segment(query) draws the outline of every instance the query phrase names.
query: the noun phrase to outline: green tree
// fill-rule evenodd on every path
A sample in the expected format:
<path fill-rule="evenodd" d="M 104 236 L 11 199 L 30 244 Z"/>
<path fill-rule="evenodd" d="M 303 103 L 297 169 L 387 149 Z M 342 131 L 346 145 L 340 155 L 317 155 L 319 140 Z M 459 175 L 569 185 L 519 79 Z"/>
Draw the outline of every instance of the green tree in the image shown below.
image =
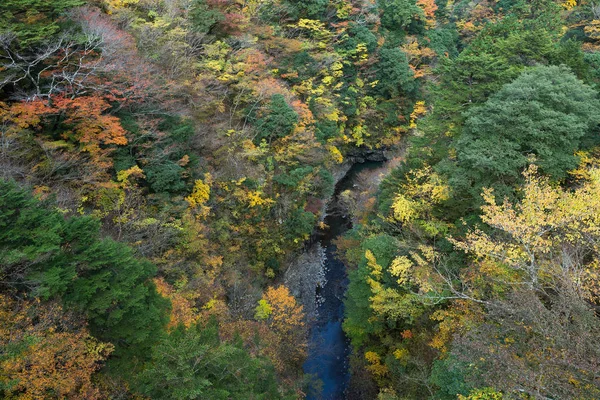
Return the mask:
<path fill-rule="evenodd" d="M 124 244 L 100 237 L 99 222 L 87 216 L 66 218 L 57 211 L 53 210 L 50 203 L 38 201 L 15 183 L 0 180 L 0 272 L 4 286 L 8 285 L 17 290 L 32 293 L 44 299 L 59 297 L 68 305 L 83 312 L 89 320 L 92 333 L 100 339 L 112 342 L 117 346 L 117 353 L 121 354 L 129 348 L 137 349 L 136 354 L 143 355 L 143 351 L 157 339 L 168 319 L 166 313 L 168 302 L 157 294 L 154 285 L 150 279 L 155 273 L 155 267 L 147 261 L 137 259 L 130 248 Z"/>
<path fill-rule="evenodd" d="M 221 342 L 216 321 L 212 319 L 205 328 L 198 323 L 187 330 L 181 325 L 152 350 L 152 360 L 139 378 L 136 388 L 139 392 L 153 399 L 249 399 L 276 399 L 284 397 L 278 392 L 273 367 L 266 359 L 252 356 L 243 346 L 240 341 L 232 344 Z"/>
<path fill-rule="evenodd" d="M 343 324 L 344 331 L 345 331 L 355 347 L 360 346 L 368 339 L 369 335 L 380 331 L 383 327 L 381 318 L 376 318 L 373 310 L 371 307 L 371 299 L 374 295 L 371 285 L 369 283 L 372 277 L 372 271 L 369 264 L 369 260 L 363 256 L 357 269 L 350 272 L 349 277 L 350 282 L 348 287 L 347 294 L 345 301 L 345 318 Z M 388 235 L 380 235 L 367 239 L 362 246 L 362 255 L 368 251 L 372 254 L 380 265 L 387 267 L 394 257 L 397 251 L 397 241 L 392 237 Z"/>
<path fill-rule="evenodd" d="M 188 17 L 192 28 L 192 30 L 202 33 L 209 33 L 214 26 L 225 18 L 223 14 L 218 10 L 212 8 L 207 5 L 205 0 L 193 0 L 191 6 Z"/>
<path fill-rule="evenodd" d="M 416 5 L 416 1 L 412 0 L 379 0 L 378 5 L 381 11 L 381 23 L 384 28 L 393 31 L 398 31 L 406 28 L 412 23 L 414 19 L 425 19 L 424 14 L 422 9 Z"/>
<path fill-rule="evenodd" d="M 382 48 L 379 53 L 379 61 L 376 66 L 377 70 L 376 74 L 378 82 L 376 88 L 380 94 L 388 98 L 396 98 L 402 94 L 411 93 L 417 88 L 413 76 L 413 72 L 410 70 L 406 54 L 401 50 L 397 48 Z"/>
<path fill-rule="evenodd" d="M 489 186 L 495 183 L 514 184 L 520 181 L 521 173 L 528 163 L 528 158 L 533 155 L 542 171 L 558 180 L 564 179 L 568 170 L 575 168 L 579 162 L 574 152 L 594 141 L 593 130 L 600 121 L 600 103 L 594 90 L 582 82 L 565 66 L 537 67 L 525 72 L 494 95 L 482 106 L 470 110 L 461 136 L 456 144 L 458 167 L 450 181 L 456 188 L 464 184 L 474 187 L 478 194 L 482 186 Z"/>
<path fill-rule="evenodd" d="M 318 18 L 324 13 L 330 1 L 326 0 L 285 0 L 285 4 L 287 5 L 287 10 L 293 18 L 297 19 L 302 17 L 307 18 Z"/>
<path fill-rule="evenodd" d="M 61 17 L 68 9 L 85 4 L 84 0 L 63 0 L 59 1 L 51 0 L 3 0 L 0 4 L 0 35 L 8 33 L 16 36 L 20 46 L 25 47 L 30 46 L 49 39 L 61 30 Z"/>
<path fill-rule="evenodd" d="M 270 142 L 274 139 L 281 138 L 291 134 L 298 121 L 298 114 L 287 103 L 283 95 L 279 94 L 275 94 L 271 98 L 263 115 L 258 118 L 256 122 L 256 126 L 257 135 L 255 140 L 258 144 L 263 138 Z"/>

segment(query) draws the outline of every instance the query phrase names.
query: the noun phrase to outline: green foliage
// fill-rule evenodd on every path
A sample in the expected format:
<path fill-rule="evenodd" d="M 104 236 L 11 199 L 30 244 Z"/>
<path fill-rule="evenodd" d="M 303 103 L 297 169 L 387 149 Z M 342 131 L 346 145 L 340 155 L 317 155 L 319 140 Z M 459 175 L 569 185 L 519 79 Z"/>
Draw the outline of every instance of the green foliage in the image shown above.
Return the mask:
<path fill-rule="evenodd" d="M 377 36 L 366 26 L 359 24 L 355 22 L 351 22 L 347 31 L 347 35 L 343 38 L 341 42 L 340 47 L 347 51 L 355 50 L 359 44 L 363 44 L 366 46 L 369 53 L 373 53 L 378 46 L 377 40 Z"/>
<path fill-rule="evenodd" d="M 262 299 L 260 299 L 257 306 L 255 309 L 255 313 L 254 318 L 258 320 L 266 320 L 269 318 L 273 311 L 271 306 L 266 300 Z"/>
<path fill-rule="evenodd" d="M 7 33 L 15 34 L 20 47 L 28 47 L 48 40 L 58 33 L 61 29 L 61 24 L 65 21 L 61 21 L 61 17 L 68 9 L 86 4 L 83 0 L 63 0 L 59 1 L 51 0 L 3 0 L 0 4 L 0 34 Z"/>
<path fill-rule="evenodd" d="M 284 3 L 287 7 L 287 10 L 294 19 L 303 18 L 319 18 L 325 11 L 329 3 L 329 0 L 285 0 Z"/>
<path fill-rule="evenodd" d="M 505 184 L 515 183 L 520 180 L 520 173 L 527 164 L 530 156 L 535 156 L 536 162 L 544 172 L 558 180 L 564 179 L 568 170 L 575 168 L 578 162 L 575 152 L 588 140 L 592 140 L 591 134 L 600 121 L 600 103 L 595 92 L 576 78 L 567 67 L 535 67 L 525 72 L 490 98 L 483 106 L 471 109 L 466 115 L 467 119 L 462 135 L 456 144 L 458 168 L 451 183 L 463 182 L 468 178 L 478 194 L 481 187 L 501 181 Z"/>
<path fill-rule="evenodd" d="M 384 28 L 393 31 L 399 31 L 405 29 L 416 19 L 424 19 L 423 10 L 416 5 L 416 1 L 412 0 L 379 0 L 378 5 L 381 10 L 381 23 Z"/>
<path fill-rule="evenodd" d="M 243 399 L 252 400 L 285 398 L 278 391 L 272 365 L 265 359 L 253 356 L 244 348 L 241 342 L 225 343 L 220 340 L 216 320 L 212 319 L 204 328 L 200 323 L 186 329 L 181 325 L 152 350 L 151 360 L 135 386 L 139 392 L 153 399 Z"/>
<path fill-rule="evenodd" d="M 185 143 L 193 136 L 194 132 L 194 127 L 192 121 L 188 119 L 185 119 L 179 116 L 171 116 L 169 115 L 164 117 L 160 124 L 158 126 L 159 129 L 168 133 L 168 141 L 179 143 Z"/>
<path fill-rule="evenodd" d="M 379 94 L 387 98 L 394 98 L 400 96 L 400 94 L 412 94 L 416 87 L 412 72 L 409 67 L 407 58 L 405 53 L 401 50 L 397 48 L 382 48 L 379 53 L 379 62 L 376 66 L 377 70 L 376 74 L 378 82 L 376 88 Z"/>
<path fill-rule="evenodd" d="M 201 33 L 209 33 L 217 23 L 223 20 L 224 16 L 220 11 L 210 7 L 207 5 L 206 0 L 192 0 L 189 15 L 189 19 L 192 30 Z"/>
<path fill-rule="evenodd" d="M 456 58 L 444 58 L 438 70 L 440 77 L 440 84 L 434 88 L 436 103 L 435 114 L 431 117 L 444 120 L 446 125 L 453 124 L 457 126 L 464 122 L 463 113 L 468 107 L 482 103 L 505 84 L 513 80 L 527 67 L 538 64 L 566 64 L 576 70 L 581 70 L 580 66 L 583 55 L 581 50 L 576 50 L 575 54 L 570 54 L 573 50 L 566 50 L 572 46 L 568 42 L 564 43 L 559 42 L 558 32 L 551 29 L 552 25 L 534 24 L 527 26 L 515 16 L 508 16 L 498 23 L 485 25 L 483 29 Z"/>
<path fill-rule="evenodd" d="M 459 362 L 453 357 L 449 357 L 441 360 L 436 360 L 433 364 L 429 380 L 431 384 L 435 385 L 438 389 L 434 397 L 437 400 L 455 400 L 458 395 L 467 395 L 471 388 L 465 383 L 464 372 L 465 364 Z"/>
<path fill-rule="evenodd" d="M 283 185 L 290 187 L 296 187 L 300 182 L 302 180 L 309 174 L 313 172 L 314 167 L 310 166 L 305 166 L 303 167 L 296 168 L 287 173 L 280 174 L 274 176 L 273 180 Z"/>
<path fill-rule="evenodd" d="M 182 176 L 184 168 L 172 161 L 168 160 L 164 160 L 163 162 L 153 162 L 144 168 L 147 180 L 152 190 L 157 193 L 163 193 L 167 192 L 174 193 L 182 191 L 186 186 Z"/>
<path fill-rule="evenodd" d="M 312 213 L 301 209 L 297 209 L 292 211 L 289 217 L 285 222 L 286 231 L 288 232 L 288 237 L 292 240 L 303 240 L 308 238 L 313 229 L 316 219 L 315 215 Z"/>
<path fill-rule="evenodd" d="M 322 142 L 326 142 L 328 139 L 337 137 L 339 133 L 338 125 L 335 121 L 327 120 L 323 120 L 321 121 L 317 121 L 315 125 L 316 129 L 316 135 L 318 139 Z"/>
<path fill-rule="evenodd" d="M 396 254 L 397 250 L 397 240 L 388 235 L 379 235 L 366 239 L 362 245 L 362 258 L 357 269 L 349 273 L 349 279 L 350 281 L 345 302 L 345 318 L 343 324 L 343 328 L 351 341 L 354 347 L 360 347 L 366 341 L 369 336 L 381 330 L 383 326 L 380 320 L 372 318 L 373 312 L 370 304 L 370 300 L 373 295 L 371 288 L 368 282 L 371 274 L 371 270 L 368 264 L 368 259 L 364 256 L 367 250 L 371 251 L 376 259 L 378 264 L 385 268 L 389 265 Z"/>
<path fill-rule="evenodd" d="M 287 103 L 282 94 L 277 94 L 272 96 L 264 114 L 258 118 L 255 124 L 257 134 L 254 141 L 258 144 L 262 139 L 266 139 L 270 142 L 274 139 L 285 137 L 291 134 L 298 120 L 298 114 Z"/>
<path fill-rule="evenodd" d="M 166 320 L 167 301 L 157 295 L 153 284 L 147 280 L 155 274 L 155 267 L 146 261 L 135 258 L 131 249 L 125 245 L 112 240 L 100 238 L 98 222 L 89 217 L 74 217 L 66 219 L 59 213 L 51 209 L 49 203 L 41 203 L 12 182 L 0 181 L 0 265 L 3 279 L 22 291 L 29 291 L 43 299 L 61 297 L 67 305 L 83 312 L 88 318 L 92 332 L 99 338 L 115 343 L 120 350 L 132 346 L 143 355 L 143 348 L 157 339 Z"/>
<path fill-rule="evenodd" d="M 334 191 L 334 185 L 335 181 L 333 176 L 326 168 L 321 168 L 319 171 L 317 184 L 315 188 L 315 191 L 318 197 L 325 198 L 323 199 L 329 198 L 333 195 Z"/>
<path fill-rule="evenodd" d="M 357 270 L 351 271 L 348 275 L 349 279 L 349 283 L 344 303 L 345 311 L 345 316 L 343 324 L 343 328 L 354 348 L 360 348 L 366 341 L 371 334 L 381 329 L 381 324 L 370 321 L 372 314 L 369 300 L 372 294 L 367 281 L 370 272 L 367 268 L 366 263 L 362 263 Z"/>
<path fill-rule="evenodd" d="M 458 37 L 458 33 L 454 27 L 449 26 L 427 32 L 427 36 L 430 40 L 430 46 L 440 58 L 446 54 L 452 58 L 456 57 L 459 53 L 457 47 L 459 39 Z"/>

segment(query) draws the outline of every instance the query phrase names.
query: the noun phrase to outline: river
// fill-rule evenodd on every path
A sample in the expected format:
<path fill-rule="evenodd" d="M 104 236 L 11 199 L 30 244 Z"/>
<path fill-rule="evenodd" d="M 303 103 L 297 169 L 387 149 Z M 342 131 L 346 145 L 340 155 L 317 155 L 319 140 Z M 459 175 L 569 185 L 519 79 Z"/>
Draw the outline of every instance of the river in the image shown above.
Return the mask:
<path fill-rule="evenodd" d="M 339 194 L 345 191 L 354 189 L 356 180 L 359 174 L 364 171 L 378 169 L 382 166 L 381 162 L 356 163 L 336 186 L 333 197 L 327 209 L 324 222 L 329 228 L 318 231 L 318 239 L 325 252 L 325 283 L 323 287 L 317 288 L 317 312 L 316 319 L 311 328 L 309 340 L 308 356 L 304 366 L 304 372 L 313 375 L 316 381 L 307 397 L 307 400 L 341 400 L 346 398 L 346 391 L 350 377 L 349 366 L 350 344 L 342 329 L 342 323 L 344 315 L 344 307 L 343 302 L 348 283 L 346 267 L 336 256 L 336 247 L 333 240 L 352 228 L 352 222 L 348 212 L 340 201 Z"/>

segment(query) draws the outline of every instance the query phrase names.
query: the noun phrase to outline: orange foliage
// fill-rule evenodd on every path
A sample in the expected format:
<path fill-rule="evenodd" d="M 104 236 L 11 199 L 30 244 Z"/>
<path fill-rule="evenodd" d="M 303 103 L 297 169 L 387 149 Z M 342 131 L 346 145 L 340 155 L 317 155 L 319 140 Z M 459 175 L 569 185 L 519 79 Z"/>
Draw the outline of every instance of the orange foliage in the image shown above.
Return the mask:
<path fill-rule="evenodd" d="M 283 94 L 285 97 L 286 91 L 284 86 L 277 80 L 271 77 L 260 80 L 253 88 L 253 93 L 256 97 L 264 99 L 270 99 L 273 95 L 278 94 Z"/>
<path fill-rule="evenodd" d="M 426 26 L 429 28 L 434 27 L 436 22 L 435 17 L 435 12 L 438 8 L 434 0 L 419 0 L 415 3 L 424 10 L 426 21 Z"/>
<path fill-rule="evenodd" d="M 269 287 L 262 298 L 268 302 L 272 309 L 272 313 L 269 319 L 269 326 L 279 333 L 284 335 L 292 333 L 298 329 L 304 327 L 304 318 L 303 307 L 297 304 L 296 299 L 290 293 L 287 287 L 282 285 L 276 288 Z"/>
<path fill-rule="evenodd" d="M 39 99 L 28 102 L 18 102 L 8 105 L 0 102 L 0 120 L 7 128 L 8 134 L 17 134 L 23 129 L 41 130 L 45 125 L 52 126 L 56 121 L 60 121 L 66 128 L 62 133 L 63 138 L 81 145 L 81 151 L 89 153 L 94 165 L 102 169 L 111 168 L 112 162 L 107 156 L 111 149 L 101 147 L 108 145 L 123 145 L 127 144 L 126 132 L 117 117 L 105 113 L 111 106 L 103 96 L 92 95 L 75 98 L 68 98 L 61 96 L 53 97 L 50 102 Z"/>
<path fill-rule="evenodd" d="M 409 339 L 413 338 L 414 335 L 412 331 L 410 330 L 405 330 L 401 332 L 401 335 L 403 339 Z"/>
<path fill-rule="evenodd" d="M 30 102 L 22 102 L 14 103 L 9 106 L 7 104 L 0 102 L 0 121 L 7 125 L 14 124 L 12 131 L 14 132 L 20 129 L 34 128 L 38 127 L 44 115 L 56 112 L 56 109 L 49 106 L 44 102 L 40 100 Z"/>
<path fill-rule="evenodd" d="M 86 150 L 96 149 L 101 144 L 110 144 L 123 145 L 127 144 L 127 140 L 125 136 L 126 131 L 121 126 L 118 118 L 114 116 L 102 114 L 112 106 L 103 98 L 96 95 L 91 95 L 72 99 L 61 97 L 54 98 L 53 103 L 55 107 L 66 114 L 66 118 L 64 123 L 73 126 L 73 132 L 69 131 L 63 135 L 67 137 L 74 133 L 77 141 L 83 144 Z"/>
<path fill-rule="evenodd" d="M 291 107 L 298 113 L 299 117 L 299 124 L 297 125 L 304 127 L 312 124 L 315 122 L 313 114 L 309 108 L 307 104 L 299 100 L 295 100 L 291 102 Z"/>
<path fill-rule="evenodd" d="M 65 315 L 61 307 L 54 303 L 45 304 L 29 302 L 18 303 L 0 294 L 0 347 L 13 349 L 10 353 L 5 353 L 0 364 L 0 383 L 12 399 L 45 399 L 49 398 L 94 399 L 100 398 L 100 392 L 92 385 L 92 374 L 99 368 L 100 364 L 113 350 L 112 344 L 102 343 L 90 336 L 86 329 L 71 316 Z"/>
<path fill-rule="evenodd" d="M 162 296 L 168 298 L 171 302 L 171 306 L 172 306 L 170 318 L 167 328 L 170 329 L 174 328 L 181 324 L 188 328 L 198 320 L 198 315 L 192 301 L 184 297 L 182 294 L 175 291 L 173 287 L 161 278 L 155 278 L 154 281 L 158 293 Z"/>

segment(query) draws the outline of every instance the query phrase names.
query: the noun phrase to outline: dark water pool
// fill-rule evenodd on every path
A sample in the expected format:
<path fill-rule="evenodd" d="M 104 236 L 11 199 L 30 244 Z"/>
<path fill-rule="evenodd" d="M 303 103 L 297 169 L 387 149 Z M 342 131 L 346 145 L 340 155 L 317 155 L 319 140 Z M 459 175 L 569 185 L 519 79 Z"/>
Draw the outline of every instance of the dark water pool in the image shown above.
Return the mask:
<path fill-rule="evenodd" d="M 347 211 L 339 201 L 339 194 L 346 190 L 353 190 L 358 174 L 366 169 L 375 169 L 381 167 L 382 163 L 378 162 L 368 162 L 360 164 L 355 164 L 348 173 L 336 186 L 334 196 L 327 210 L 325 221 L 329 228 L 319 232 L 319 241 L 326 253 L 325 270 L 326 281 L 325 286 L 317 289 L 317 296 L 321 302 L 317 307 L 318 314 L 317 319 L 311 329 L 310 336 L 308 357 L 304 365 L 304 372 L 313 375 L 315 379 L 315 383 L 307 397 L 308 400 L 341 400 L 346 398 L 346 389 L 350 378 L 348 360 L 350 352 L 350 345 L 342 329 L 342 323 L 344 315 L 343 300 L 348 283 L 345 265 L 336 256 L 336 248 L 332 241 L 351 228 L 352 224 Z"/>

